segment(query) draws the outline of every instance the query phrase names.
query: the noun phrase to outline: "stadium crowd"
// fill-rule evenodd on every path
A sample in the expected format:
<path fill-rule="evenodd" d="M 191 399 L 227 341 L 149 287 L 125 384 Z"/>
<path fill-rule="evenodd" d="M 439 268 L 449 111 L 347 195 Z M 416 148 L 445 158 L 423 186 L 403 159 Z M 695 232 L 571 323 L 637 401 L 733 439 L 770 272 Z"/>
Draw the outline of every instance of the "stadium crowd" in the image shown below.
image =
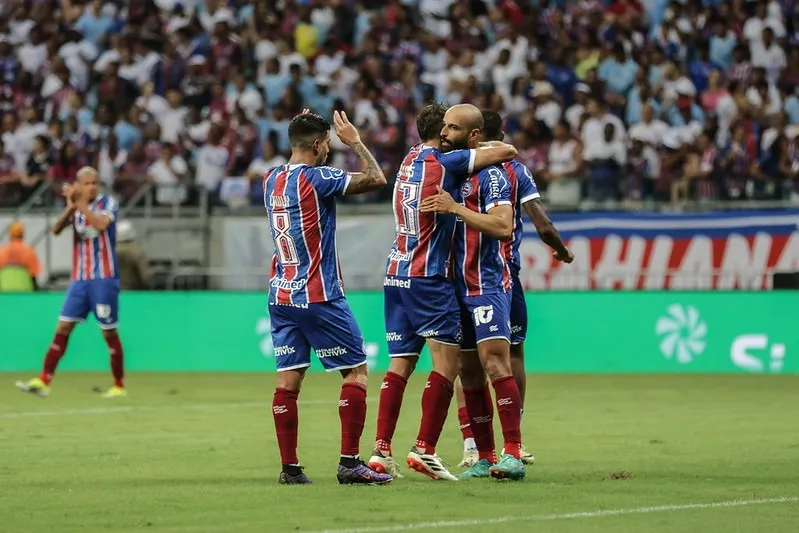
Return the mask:
<path fill-rule="evenodd" d="M 194 185 L 202 185 L 221 201 L 262 203 L 261 177 L 267 168 L 284 163 L 289 152 L 287 121 L 307 106 L 330 119 L 334 109 L 345 109 L 391 177 L 407 147 L 418 142 L 414 116 L 425 101 L 467 102 L 503 113 L 507 138 L 520 149 L 519 159 L 535 171 L 539 185 L 551 204 L 573 207 L 587 203 L 743 199 L 799 199 L 799 13 L 793 0 L 724 1 L 612 0 L 138 0 L 5 0 L 0 6 L 0 206 L 23 203 L 42 183 L 60 184 L 74 179 L 77 168 L 88 163 L 99 169 L 101 181 L 125 201 L 146 181 L 155 182 L 157 203 L 193 202 Z M 331 164 L 346 168 L 358 167 L 357 158 L 335 137 Z M 367 201 L 385 200 L 391 191 L 367 195 Z"/>

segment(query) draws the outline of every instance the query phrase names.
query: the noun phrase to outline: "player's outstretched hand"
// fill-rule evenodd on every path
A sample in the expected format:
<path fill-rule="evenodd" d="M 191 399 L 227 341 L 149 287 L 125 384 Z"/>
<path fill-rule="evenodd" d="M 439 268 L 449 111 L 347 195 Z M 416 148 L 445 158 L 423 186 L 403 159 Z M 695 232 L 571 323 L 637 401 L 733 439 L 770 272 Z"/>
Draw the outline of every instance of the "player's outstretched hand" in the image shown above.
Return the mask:
<path fill-rule="evenodd" d="M 420 212 L 452 213 L 454 210 L 457 204 L 449 193 L 439 186 L 437 187 L 438 193 L 423 200 L 419 208 Z"/>
<path fill-rule="evenodd" d="M 345 112 L 343 111 L 334 111 L 333 116 L 335 130 L 342 142 L 351 147 L 360 142 L 360 137 L 358 131 L 353 124 L 350 123 Z"/>
<path fill-rule="evenodd" d="M 569 249 L 565 249 L 565 254 L 558 253 L 560 252 L 555 252 L 553 255 L 556 260 L 569 264 L 574 260 L 574 254 Z"/>

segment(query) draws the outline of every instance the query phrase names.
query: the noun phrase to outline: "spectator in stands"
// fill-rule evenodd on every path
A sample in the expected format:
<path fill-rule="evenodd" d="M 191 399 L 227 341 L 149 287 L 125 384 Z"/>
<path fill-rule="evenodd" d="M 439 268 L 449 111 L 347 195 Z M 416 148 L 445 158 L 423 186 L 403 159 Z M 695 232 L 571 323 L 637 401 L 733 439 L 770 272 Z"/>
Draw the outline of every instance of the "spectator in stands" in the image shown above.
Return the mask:
<path fill-rule="evenodd" d="M 136 242 L 136 233 L 131 221 L 123 220 L 117 223 L 117 257 L 119 268 L 120 286 L 122 290 L 131 291 L 147 290 L 151 287 L 152 275 L 146 254 Z"/>
<path fill-rule="evenodd" d="M 13 222 L 9 229 L 10 241 L 4 245 L 0 247 L 0 292 L 27 292 L 38 289 L 37 278 L 41 272 L 41 265 L 36 251 L 24 241 L 25 226 L 20 222 Z"/>

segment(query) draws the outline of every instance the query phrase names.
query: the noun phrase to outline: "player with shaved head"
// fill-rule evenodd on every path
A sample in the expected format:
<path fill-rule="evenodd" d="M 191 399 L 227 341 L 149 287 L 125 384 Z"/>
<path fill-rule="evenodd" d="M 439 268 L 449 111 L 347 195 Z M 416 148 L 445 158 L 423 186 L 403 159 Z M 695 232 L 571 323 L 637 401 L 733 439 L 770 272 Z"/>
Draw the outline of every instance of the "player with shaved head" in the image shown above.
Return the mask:
<path fill-rule="evenodd" d="M 404 159 L 397 175 L 393 196 L 396 236 L 388 258 L 384 285 L 386 334 L 391 362 L 381 387 L 375 449 L 368 465 L 376 471 L 399 475 L 390 448 L 397 423 L 407 382 L 415 367 L 423 346 L 428 345 L 434 370 L 429 374 L 422 398 L 422 417 L 416 441 L 406 459 L 410 468 L 434 479 L 457 480 L 438 458 L 435 448 L 446 418 L 453 394 L 453 382 L 457 375 L 459 366 L 460 317 L 453 284 L 447 277 L 447 262 L 450 256 L 455 217 L 450 214 L 419 211 L 419 205 L 442 189 L 455 192 L 474 170 L 512 159 L 516 153 L 515 148 L 500 143 L 487 147 L 440 152 L 440 135 L 446 108 L 439 104 L 428 104 L 417 116 L 417 126 L 422 143 L 413 147 Z"/>
<path fill-rule="evenodd" d="M 570 264 L 574 257 L 565 244 L 540 203 L 538 190 L 530 170 L 520 162 L 513 160 L 502 164 L 510 183 L 515 214 L 513 240 L 505 243 L 512 277 L 510 320 L 511 333 L 510 340 L 510 360 L 513 375 L 520 393 L 520 408 L 523 415 L 526 389 L 526 375 L 524 367 L 524 345 L 527 329 L 527 310 L 523 287 L 519 277 L 521 266 L 519 249 L 523 235 L 522 212 L 524 211 L 532 221 L 542 241 L 551 247 L 557 260 Z M 459 421 L 464 440 L 464 457 L 459 466 L 472 467 L 479 459 L 477 450 L 473 448 L 474 441 L 461 382 L 456 382 Z M 481 140 L 485 142 L 497 142 L 505 139 L 501 117 L 496 111 L 482 110 L 484 123 Z M 525 464 L 532 464 L 535 457 L 522 446 L 520 457 Z"/>
<path fill-rule="evenodd" d="M 521 405 L 518 388 L 513 378 L 510 363 L 510 297 L 512 286 L 510 266 L 507 256 L 507 244 L 513 237 L 514 221 L 513 198 L 509 180 L 502 166 L 490 166 L 471 175 L 462 185 L 455 199 L 445 190 L 423 202 L 421 211 L 452 214 L 457 218 L 451 265 L 455 281 L 463 328 L 460 377 L 463 383 L 469 417 L 480 460 L 460 477 L 491 477 L 499 479 L 522 479 L 526 472 L 520 457 L 522 440 L 520 426 Z M 477 147 L 481 139 L 484 120 L 481 111 L 473 105 L 464 104 L 451 107 L 445 115 L 441 136 L 442 150 L 446 151 Z M 497 463 L 493 432 L 493 410 L 490 393 L 485 385 L 486 374 L 491 381 L 496 394 L 496 403 L 504 438 L 504 454 Z"/>

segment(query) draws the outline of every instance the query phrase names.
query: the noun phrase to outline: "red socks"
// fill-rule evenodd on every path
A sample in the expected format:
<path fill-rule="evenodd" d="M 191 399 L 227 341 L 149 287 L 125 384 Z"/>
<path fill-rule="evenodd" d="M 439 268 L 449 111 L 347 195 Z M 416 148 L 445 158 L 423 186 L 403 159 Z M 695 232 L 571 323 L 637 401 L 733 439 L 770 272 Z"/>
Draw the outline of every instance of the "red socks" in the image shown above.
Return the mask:
<path fill-rule="evenodd" d="M 120 388 L 124 387 L 124 356 L 121 341 L 117 334 L 105 339 L 108 346 L 110 355 L 110 363 L 115 386 Z"/>
<path fill-rule="evenodd" d="M 52 380 L 58 364 L 66 351 L 69 338 L 69 336 L 56 333 L 52 342 L 46 354 L 40 379 L 45 383 L 49 385 Z"/>
<path fill-rule="evenodd" d="M 346 382 L 341 387 L 339 406 L 339 413 L 341 425 L 341 456 L 357 457 L 359 453 L 360 441 L 365 423 L 367 406 L 366 402 L 367 390 L 366 386 L 360 383 Z"/>
<path fill-rule="evenodd" d="M 469 439 L 474 437 L 471 429 L 469 416 L 468 411 L 466 407 L 462 407 L 458 409 L 458 417 L 463 440 Z"/>
<path fill-rule="evenodd" d="M 390 451 L 390 447 L 399 417 L 405 389 L 408 381 L 398 374 L 388 371 L 382 382 L 381 387 L 377 421 L 376 448 L 385 451 Z"/>
<path fill-rule="evenodd" d="M 470 422 L 471 429 L 479 455 L 480 459 L 488 459 L 491 464 L 496 463 L 495 447 L 493 429 L 493 406 L 489 388 L 485 387 L 478 389 L 464 389 L 464 394 Z"/>
<path fill-rule="evenodd" d="M 422 416 L 420 428 L 415 445 L 427 454 L 434 454 L 436 445 L 442 431 L 454 391 L 453 383 L 438 372 L 432 371 L 429 376 L 422 398 Z"/>
<path fill-rule="evenodd" d="M 497 409 L 503 433 L 505 444 L 504 449 L 506 454 L 512 455 L 518 459 L 520 457 L 521 435 L 520 425 L 521 421 L 521 407 L 520 394 L 513 376 L 505 376 L 507 377 L 497 378 L 492 382 L 496 396 Z"/>
<path fill-rule="evenodd" d="M 299 393 L 280 388 L 276 388 L 273 398 L 273 413 L 275 424 L 277 439 L 281 457 L 281 461 L 283 465 L 295 465 L 299 464 L 297 453 L 298 419 L 297 398 Z"/>

